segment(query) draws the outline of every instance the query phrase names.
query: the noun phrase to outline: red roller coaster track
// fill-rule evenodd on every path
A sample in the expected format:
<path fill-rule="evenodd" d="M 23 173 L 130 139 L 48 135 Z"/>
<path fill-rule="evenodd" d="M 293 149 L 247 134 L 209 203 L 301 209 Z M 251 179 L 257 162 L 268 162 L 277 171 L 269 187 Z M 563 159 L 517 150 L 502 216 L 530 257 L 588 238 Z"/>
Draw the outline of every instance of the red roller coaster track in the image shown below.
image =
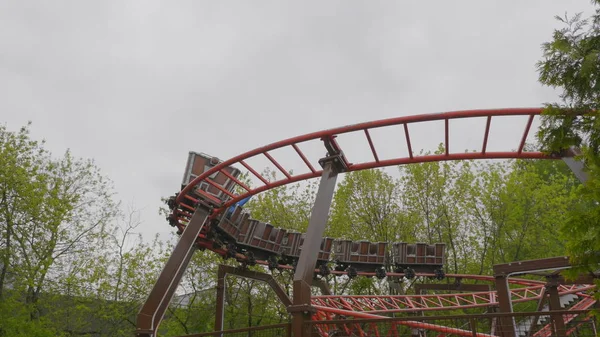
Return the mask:
<path fill-rule="evenodd" d="M 498 304 L 497 297 L 494 291 L 488 292 L 428 295 L 368 296 L 349 295 L 345 296 L 316 296 L 312 298 L 312 303 L 322 309 L 333 308 L 362 312 L 379 315 L 397 312 L 432 311 L 461 309 L 493 306 Z M 539 300 L 543 295 L 544 284 L 522 288 L 518 288 L 511 291 L 512 303 Z M 560 285 L 559 290 L 560 295 L 581 293 L 595 288 L 593 285 Z"/>
<path fill-rule="evenodd" d="M 220 163 L 196 178 L 183 189 L 176 200 L 177 204 L 193 213 L 194 208 L 182 203 L 182 198 L 189 198 L 197 202 L 187 194 L 202 182 L 215 186 L 228 195 L 230 199 L 220 208 L 215 210 L 216 215 L 236 202 L 253 195 L 276 187 L 309 179 L 319 177 L 323 171 L 316 168 L 314 164 L 309 161 L 298 145 L 307 141 L 329 139 L 341 150 L 346 154 L 353 153 L 347 149 L 342 149 L 335 139 L 338 135 L 353 133 L 363 133 L 365 142 L 369 145 L 373 159 L 369 161 L 355 164 L 346 162 L 349 171 L 354 171 L 395 165 L 450 160 L 492 159 L 526 158 L 531 159 L 548 159 L 549 157 L 540 152 L 528 152 L 523 150 L 531 128 L 534 117 L 543 111 L 539 108 L 514 109 L 472 110 L 410 116 L 386 119 L 336 128 L 308 134 L 273 143 L 247 152 Z M 517 149 L 498 152 L 488 151 L 488 142 L 494 117 L 527 116 L 528 120 L 520 137 L 520 142 Z M 486 117 L 485 129 L 482 142 L 478 150 L 474 152 L 454 152 L 450 150 L 450 120 Z M 413 150 L 410 132 L 411 126 L 417 123 L 430 123 L 444 120 L 444 153 L 437 155 L 420 155 Z M 404 131 L 408 155 L 390 159 L 381 160 L 371 135 L 371 131 L 378 128 L 396 125 L 402 126 Z M 269 152 L 286 147 L 292 148 L 306 166 L 310 172 L 293 176 Z M 274 181 L 269 181 L 260 174 L 258 170 L 248 164 L 248 160 L 257 157 L 265 157 L 283 174 L 284 178 Z M 253 175 L 262 182 L 263 186 L 251 187 L 229 175 L 224 169 L 231 165 L 244 167 Z M 235 195 L 206 178 L 218 171 L 230 177 L 244 193 Z"/>
<path fill-rule="evenodd" d="M 221 207 L 212 209 L 209 218 L 217 218 L 229 207 L 242 199 L 273 188 L 321 176 L 323 171 L 310 161 L 298 145 L 313 140 L 323 140 L 327 147 L 334 147 L 333 151 L 345 154 L 341 159 L 347 171 L 351 171 L 414 163 L 454 160 L 495 159 L 559 159 L 536 151 L 524 151 L 525 145 L 535 116 L 543 111 L 539 108 L 521 108 L 460 111 L 393 118 L 346 126 L 308 134 L 273 143 L 247 152 L 225 161 L 204 172 L 187 185 L 177 196 L 173 214 L 179 229 L 184 231 L 196 209 L 184 202 L 185 197 L 195 203 L 199 202 L 188 194 L 201 183 L 211 185 L 220 190 L 227 196 Z M 317 320 L 331 319 L 334 314 L 364 318 L 374 318 L 395 312 L 441 310 L 492 306 L 498 304 L 496 292 L 485 292 L 439 295 L 392 296 L 316 296 L 311 298 L 311 305 L 317 310 L 312 318 Z M 173 280 L 180 278 L 190 256 L 187 252 L 169 269 L 169 261 L 138 318 L 138 331 L 140 336 L 152 336 L 149 332 L 157 328 L 156 312 L 153 306 L 164 307 L 165 298 L 173 295 Z M 519 137 L 518 148 L 504 151 L 488 151 L 490 132 L 496 118 L 507 116 L 525 116 L 527 120 Z M 450 145 L 450 120 L 485 118 L 482 142 L 477 146 L 478 150 L 471 152 L 452 151 Z M 412 146 L 411 129 L 416 123 L 431 123 L 440 121 L 444 123 L 443 140 L 444 150 L 439 154 L 418 154 Z M 373 129 L 399 125 L 404 132 L 407 154 L 382 160 L 372 136 Z M 349 163 L 346 158 L 353 158 L 351 149 L 342 149 L 335 137 L 344 134 L 359 134 L 370 149 L 371 159 L 360 163 Z M 514 278 L 508 281 L 524 287 L 511 290 L 512 301 L 517 302 L 535 300 L 543 296 L 544 283 Z M 306 166 L 308 173 L 292 174 L 273 156 L 272 151 L 284 148 L 291 149 Z M 247 163 L 256 158 L 266 158 L 284 177 L 271 182 L 259 173 L 258 169 Z M 252 188 L 234 177 L 224 169 L 230 166 L 243 167 L 263 184 Z M 232 193 L 207 178 L 216 172 L 221 172 L 234 182 L 240 194 Z M 198 246 L 209 249 L 221 255 L 225 253 L 224 249 L 215 247 L 201 229 L 194 243 Z M 593 287 L 588 285 L 559 286 L 559 294 L 583 293 Z M 493 281 L 493 277 L 473 275 L 446 275 L 452 277 Z M 437 327 L 430 324 L 427 328 L 440 331 L 449 331 Z M 140 317 L 145 317 L 144 327 L 140 328 Z M 388 274 L 392 276 L 404 276 L 401 274 Z M 153 296 L 163 296 L 159 300 Z M 358 273 L 365 275 L 373 276 L 368 273 Z M 166 272 L 172 273 L 163 277 Z M 332 272 L 340 274 L 345 272 Z"/>

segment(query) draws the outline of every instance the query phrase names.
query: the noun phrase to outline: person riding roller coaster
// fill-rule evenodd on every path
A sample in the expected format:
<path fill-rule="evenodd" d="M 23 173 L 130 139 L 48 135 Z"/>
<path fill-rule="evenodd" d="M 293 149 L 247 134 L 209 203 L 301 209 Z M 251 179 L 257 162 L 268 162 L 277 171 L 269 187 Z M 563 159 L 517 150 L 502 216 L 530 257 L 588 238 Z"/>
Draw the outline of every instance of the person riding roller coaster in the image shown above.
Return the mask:
<path fill-rule="evenodd" d="M 230 206 L 225 215 L 228 218 L 230 218 L 232 214 L 236 207 L 241 207 L 245 205 L 252 197 L 253 196 L 249 196 L 241 200 L 234 204 L 235 205 Z"/>

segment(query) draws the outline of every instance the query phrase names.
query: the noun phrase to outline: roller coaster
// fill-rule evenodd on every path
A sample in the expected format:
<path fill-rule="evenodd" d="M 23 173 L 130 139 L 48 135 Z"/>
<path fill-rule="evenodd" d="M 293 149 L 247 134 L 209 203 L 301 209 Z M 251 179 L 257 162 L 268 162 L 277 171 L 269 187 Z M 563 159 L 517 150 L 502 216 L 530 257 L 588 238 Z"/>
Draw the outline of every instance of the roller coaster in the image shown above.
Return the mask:
<path fill-rule="evenodd" d="M 341 173 L 388 166 L 438 161 L 486 159 L 563 159 L 581 180 L 586 180 L 582 164 L 573 158 L 573 152 L 550 155 L 524 149 L 535 117 L 541 114 L 541 108 L 460 111 L 393 118 L 335 128 L 288 139 L 255 149 L 224 161 L 204 154 L 191 152 L 180 191 L 167 202 L 171 211 L 167 220 L 182 236 L 138 315 L 136 335 L 141 336 L 154 336 L 195 249 L 207 249 L 223 257 L 236 259 L 242 266 L 241 276 L 250 277 L 242 271 L 248 265 L 264 265 L 271 269 L 289 270 L 293 275 L 293 299 L 281 298 L 292 318 L 290 333 L 294 336 L 375 335 L 398 335 L 398 326 L 463 336 L 484 335 L 516 336 L 515 319 L 499 319 L 504 323 L 486 334 L 413 320 L 398 321 L 385 333 L 372 324 L 360 326 L 352 321 L 358 319 L 382 320 L 401 312 L 415 313 L 472 308 L 499 308 L 500 312 L 511 313 L 513 303 L 538 300 L 540 311 L 545 297 L 551 310 L 562 310 L 561 300 L 568 299 L 576 304 L 569 306 L 574 313 L 554 325 L 568 332 L 566 328 L 580 310 L 587 310 L 597 303 L 588 293 L 595 289 L 591 283 L 567 284 L 519 279 L 510 276 L 532 271 L 559 270 L 569 267 L 568 257 L 494 266 L 494 276 L 445 274 L 443 270 L 445 245 L 441 243 L 423 243 L 354 241 L 323 237 L 337 176 Z M 404 278 L 411 279 L 415 277 L 469 279 L 493 282 L 497 290 L 431 295 L 342 296 L 331 294 L 312 296 L 311 289 L 315 276 L 337 275 Z M 254 219 L 242 206 L 254 195 L 280 186 L 321 177 L 307 232 L 298 233 Z M 470 152 L 452 151 L 450 141 L 451 121 L 483 119 L 484 125 L 480 149 Z M 526 119 L 516 149 L 493 151 L 487 148 L 494 121 L 507 117 L 520 117 Z M 416 124 L 442 124 L 444 152 L 437 154 L 425 154 L 414 151 L 410 131 Z M 383 156 L 373 136 L 374 130 L 392 127 L 404 136 L 406 150 L 387 158 Z M 348 158 L 359 158 L 354 152 L 343 149 L 337 138 L 343 135 L 361 135 L 372 157 L 364 162 L 351 162 Z M 284 149 L 294 152 L 307 169 L 303 173 L 293 174 L 275 158 L 274 151 Z M 248 162 L 258 158 L 266 159 L 283 177 L 270 181 Z M 327 155 L 314 161 L 302 149 L 309 142 L 322 142 Z M 251 187 L 239 179 L 240 171 L 241 166 L 261 183 Z M 550 336 L 549 328 L 541 325 L 534 336 Z M 222 330 L 222 320 L 217 312 L 216 330 Z M 385 271 L 385 265 L 394 265 L 394 271 Z M 349 321 L 329 322 L 342 318 Z M 275 291 L 278 286 L 269 281 Z M 335 263 L 333 271 L 327 266 Z"/>
<path fill-rule="evenodd" d="M 320 276 L 330 275 L 329 263 L 334 262 L 336 271 L 346 271 L 351 278 L 358 276 L 358 271 L 374 272 L 378 278 L 385 278 L 387 273 L 385 268 L 386 264 L 393 265 L 396 272 L 407 274 L 409 278 L 413 278 L 416 272 L 433 272 L 439 280 L 444 277 L 445 244 L 441 243 L 430 245 L 423 243 L 412 244 L 404 242 L 395 242 L 390 245 L 386 242 L 378 242 L 342 240 L 325 237 L 321 239 L 317 261 Z M 270 224 L 252 218 L 242 207 L 249 199 L 249 197 L 231 206 L 220 220 L 211 222 L 207 228 L 206 236 L 212 240 L 214 246 L 226 248 L 227 254 L 223 257 L 236 257 L 238 252 L 245 257 L 239 261 L 247 265 L 256 265 L 257 259 L 268 261 L 269 269 L 281 269 L 280 265 L 296 265 L 299 259 L 306 234 L 275 227 Z M 213 184 L 201 183 L 181 205 L 188 210 L 193 209 L 195 200 L 202 200 L 212 206 L 220 206 L 219 202 L 215 202 L 215 198 L 223 202 L 228 197 L 224 192 L 234 193 L 234 186 L 232 179 L 237 179 L 240 171 L 228 166 L 225 171 L 214 174 L 208 179 Z M 220 162 L 217 158 L 200 153 L 190 152 L 182 186 L 183 188 L 196 177 Z M 177 226 L 178 220 L 175 216 L 177 201 L 174 195 L 167 202 L 171 210 L 171 215 L 168 219 L 172 226 Z M 332 254 L 336 259 L 330 261 Z"/>

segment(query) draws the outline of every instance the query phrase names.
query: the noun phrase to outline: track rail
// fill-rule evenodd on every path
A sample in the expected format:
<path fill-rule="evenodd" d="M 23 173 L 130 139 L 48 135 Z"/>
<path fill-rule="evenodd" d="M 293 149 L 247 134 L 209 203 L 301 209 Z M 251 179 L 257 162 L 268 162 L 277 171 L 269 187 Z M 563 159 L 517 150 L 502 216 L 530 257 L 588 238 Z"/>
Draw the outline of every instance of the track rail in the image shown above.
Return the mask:
<path fill-rule="evenodd" d="M 199 201 L 187 194 L 202 182 L 218 187 L 211 181 L 206 178 L 218 171 L 228 176 L 237 186 L 242 193 L 238 194 L 227 193 L 227 199 L 222 206 L 213 210 L 213 216 L 216 216 L 233 204 L 249 196 L 280 186 L 318 177 L 323 172 L 313 165 L 298 145 L 312 140 L 326 140 L 346 153 L 350 153 L 341 148 L 335 139 L 338 135 L 354 133 L 362 134 L 364 141 L 368 145 L 373 159 L 359 163 L 346 163 L 349 171 L 354 171 L 396 165 L 427 162 L 453 160 L 492 159 L 527 158 L 532 159 L 549 159 L 552 158 L 540 152 L 528 152 L 524 150 L 525 145 L 534 117 L 542 112 L 542 108 L 517 108 L 513 109 L 496 109 L 457 111 L 433 114 L 425 114 L 386 119 L 346 126 L 307 134 L 273 143 L 247 152 L 227 160 L 213 167 L 196 178 L 183 189 L 176 199 L 177 206 L 174 210 L 175 217 L 179 222 L 180 226 L 184 226 L 194 209 L 182 202 L 185 197 L 195 203 Z M 518 148 L 507 151 L 496 152 L 488 150 L 490 131 L 494 118 L 507 116 L 528 116 L 527 123 L 521 135 Z M 481 118 L 486 118 L 483 140 L 478 150 L 474 152 L 463 152 L 451 151 L 449 120 Z M 429 123 L 438 121 L 444 121 L 444 150 L 442 154 L 422 155 L 414 151 L 410 134 L 411 127 L 417 123 Z M 395 125 L 402 126 L 406 141 L 406 148 L 408 155 L 382 160 L 370 132 L 375 129 Z M 273 156 L 272 151 L 284 148 L 288 148 L 293 150 L 307 167 L 308 173 L 293 175 Z M 261 175 L 258 170 L 248 163 L 249 159 L 260 157 L 265 158 L 270 162 L 283 174 L 283 178 L 274 181 L 270 181 Z M 261 182 L 261 186 L 251 187 L 230 176 L 223 168 L 233 165 L 244 168 Z"/>

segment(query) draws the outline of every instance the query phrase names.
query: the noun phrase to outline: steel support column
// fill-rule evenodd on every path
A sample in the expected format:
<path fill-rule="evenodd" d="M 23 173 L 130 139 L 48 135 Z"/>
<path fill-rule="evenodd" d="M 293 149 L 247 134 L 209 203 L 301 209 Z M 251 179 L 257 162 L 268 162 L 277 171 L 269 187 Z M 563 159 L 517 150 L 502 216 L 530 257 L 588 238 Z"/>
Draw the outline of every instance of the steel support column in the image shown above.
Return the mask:
<path fill-rule="evenodd" d="M 556 275 L 553 275 L 553 277 L 550 277 L 548 283 L 546 287 L 549 298 L 548 297 L 549 307 L 550 311 L 558 311 L 562 310 L 558 290 L 559 283 L 558 283 Z M 566 328 L 562 314 L 551 314 L 552 324 L 554 325 L 557 337 L 566 337 Z"/>
<path fill-rule="evenodd" d="M 583 161 L 575 159 L 575 156 L 581 155 L 581 151 L 578 148 L 572 147 L 566 151 L 566 156 L 562 157 L 562 159 L 576 176 L 580 181 L 581 183 L 585 183 L 589 179 L 589 175 L 585 170 L 585 166 Z"/>
<path fill-rule="evenodd" d="M 185 270 L 194 251 L 195 242 L 209 214 L 208 210 L 203 208 L 198 208 L 187 225 L 147 299 L 137 316 L 136 329 L 136 335 L 140 337 L 151 337 L 155 336 L 160 323 Z"/>
<path fill-rule="evenodd" d="M 305 321 L 309 320 L 314 310 L 311 306 L 311 286 L 324 231 L 328 220 L 328 215 L 332 200 L 337 176 L 339 171 L 334 164 L 333 160 L 324 161 L 324 166 L 318 190 L 312 210 L 308 228 L 293 280 L 293 305 L 287 309 L 292 315 L 292 331 L 294 337 L 309 336 L 311 332 L 302 330 L 306 327 Z"/>
<path fill-rule="evenodd" d="M 224 327 L 224 316 L 225 298 L 226 284 L 225 279 L 227 274 L 225 270 L 222 265 L 219 265 L 217 277 L 217 282 L 216 311 L 214 331 L 223 331 Z"/>
<path fill-rule="evenodd" d="M 495 275 L 495 281 L 498 300 L 499 305 L 499 309 L 501 313 L 512 313 L 512 303 L 509 285 L 508 282 L 508 277 L 504 275 Z M 498 328 L 500 336 L 505 337 L 513 337 L 517 336 L 515 329 L 515 323 L 513 317 L 502 317 L 498 319 L 499 323 Z"/>

